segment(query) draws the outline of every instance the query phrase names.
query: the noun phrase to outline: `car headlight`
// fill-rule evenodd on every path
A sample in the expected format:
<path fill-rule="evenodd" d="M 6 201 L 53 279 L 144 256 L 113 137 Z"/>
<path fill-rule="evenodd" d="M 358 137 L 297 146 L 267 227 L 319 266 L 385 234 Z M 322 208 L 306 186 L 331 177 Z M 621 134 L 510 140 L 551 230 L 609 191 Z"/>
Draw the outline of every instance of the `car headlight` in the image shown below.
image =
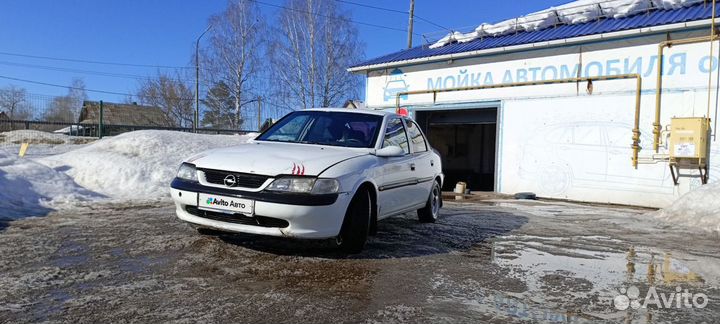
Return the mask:
<path fill-rule="evenodd" d="M 195 166 L 191 164 L 187 163 L 183 163 L 179 168 L 177 174 L 177 178 L 190 181 L 198 181 L 197 175 L 197 171 Z"/>
<path fill-rule="evenodd" d="M 272 191 L 300 193 L 323 194 L 339 193 L 339 182 L 335 179 L 321 179 L 306 177 L 285 177 L 274 180 L 265 190 Z"/>
<path fill-rule="evenodd" d="M 335 179 L 317 179 L 314 185 L 311 193 L 316 194 L 328 194 L 335 193 L 339 192 L 340 188 L 339 182 Z"/>

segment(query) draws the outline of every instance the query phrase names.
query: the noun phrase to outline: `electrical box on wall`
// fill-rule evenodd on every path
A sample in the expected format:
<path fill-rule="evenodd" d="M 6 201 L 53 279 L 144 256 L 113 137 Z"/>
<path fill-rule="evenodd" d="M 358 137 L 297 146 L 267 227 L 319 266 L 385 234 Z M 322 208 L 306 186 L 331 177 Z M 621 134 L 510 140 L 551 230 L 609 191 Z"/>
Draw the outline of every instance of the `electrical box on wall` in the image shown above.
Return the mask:
<path fill-rule="evenodd" d="M 671 122 L 670 137 L 670 168 L 673 174 L 673 178 L 676 184 L 678 183 L 679 169 L 695 169 L 699 170 L 702 182 L 706 184 L 707 176 L 707 169 L 708 143 L 710 119 L 701 117 L 690 117 L 688 118 L 672 118 Z"/>

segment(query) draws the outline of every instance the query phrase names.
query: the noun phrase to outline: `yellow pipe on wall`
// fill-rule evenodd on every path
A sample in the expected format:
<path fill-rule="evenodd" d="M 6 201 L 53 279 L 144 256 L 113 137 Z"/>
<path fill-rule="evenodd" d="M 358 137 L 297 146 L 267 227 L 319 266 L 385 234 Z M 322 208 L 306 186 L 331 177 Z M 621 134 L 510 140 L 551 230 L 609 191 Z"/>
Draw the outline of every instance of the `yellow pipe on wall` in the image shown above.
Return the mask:
<path fill-rule="evenodd" d="M 708 74 L 708 90 L 707 111 L 706 118 L 709 118 L 710 114 L 711 98 L 711 94 L 710 90 L 712 86 L 712 68 Z M 715 34 L 716 0 L 712 0 L 712 13 L 711 24 L 710 39 L 713 39 L 715 36 Z M 713 41 L 710 42 L 709 57 L 713 59 Z M 712 59 L 711 64 L 712 66 Z"/>
<path fill-rule="evenodd" d="M 541 85 L 601 81 L 613 80 L 632 79 L 636 80 L 635 112 L 634 121 L 632 150 L 633 148 L 632 166 L 637 169 L 638 163 L 638 157 L 640 149 L 640 131 L 639 127 L 640 121 L 640 110 L 642 83 L 642 77 L 638 74 L 622 74 L 618 75 L 591 77 L 582 77 L 561 79 L 540 81 L 515 82 L 511 83 L 503 83 L 491 85 L 452 88 L 435 90 L 421 90 L 402 92 L 396 93 L 396 110 L 400 110 L 400 97 L 421 94 L 433 94 L 433 103 L 436 102 L 437 93 L 444 92 L 466 91 L 479 90 Z"/>
<path fill-rule="evenodd" d="M 664 48 L 673 46 L 674 45 L 680 45 L 714 41 L 720 39 L 719 35 L 711 35 L 713 36 L 704 36 L 684 39 L 664 41 L 659 43 L 658 46 L 656 80 L 655 116 L 653 133 L 654 137 L 653 149 L 656 153 L 659 152 L 659 145 L 661 132 L 662 128 L 660 123 L 661 119 L 661 107 L 662 85 L 662 74 L 663 64 Z M 708 87 L 708 92 L 711 90 Z"/>

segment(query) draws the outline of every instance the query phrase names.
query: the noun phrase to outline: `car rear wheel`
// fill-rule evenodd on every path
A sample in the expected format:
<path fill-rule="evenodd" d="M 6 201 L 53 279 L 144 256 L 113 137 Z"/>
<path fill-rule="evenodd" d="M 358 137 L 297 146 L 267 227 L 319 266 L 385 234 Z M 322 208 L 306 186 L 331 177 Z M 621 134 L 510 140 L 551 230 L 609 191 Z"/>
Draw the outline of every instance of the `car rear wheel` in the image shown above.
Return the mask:
<path fill-rule="evenodd" d="M 437 181 L 435 181 L 432 188 L 429 196 L 425 206 L 417 211 L 420 222 L 427 223 L 433 223 L 437 220 L 442 202 L 441 191 L 440 186 Z"/>
<path fill-rule="evenodd" d="M 368 236 L 370 227 L 370 221 L 372 217 L 372 206 L 370 194 L 367 190 L 361 189 L 353 198 L 347 210 L 340 233 L 336 239 L 336 243 L 341 251 L 352 254 L 361 252 L 364 246 Z"/>

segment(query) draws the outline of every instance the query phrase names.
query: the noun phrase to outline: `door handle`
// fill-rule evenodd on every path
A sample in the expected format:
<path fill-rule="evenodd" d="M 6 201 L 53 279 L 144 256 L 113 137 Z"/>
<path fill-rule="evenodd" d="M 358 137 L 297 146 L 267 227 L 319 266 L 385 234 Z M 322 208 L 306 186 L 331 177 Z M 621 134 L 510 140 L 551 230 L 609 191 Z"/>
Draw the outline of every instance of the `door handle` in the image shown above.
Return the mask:
<path fill-rule="evenodd" d="M 415 163 L 411 163 L 410 166 L 411 171 L 415 171 L 416 165 L 415 167 Z"/>

